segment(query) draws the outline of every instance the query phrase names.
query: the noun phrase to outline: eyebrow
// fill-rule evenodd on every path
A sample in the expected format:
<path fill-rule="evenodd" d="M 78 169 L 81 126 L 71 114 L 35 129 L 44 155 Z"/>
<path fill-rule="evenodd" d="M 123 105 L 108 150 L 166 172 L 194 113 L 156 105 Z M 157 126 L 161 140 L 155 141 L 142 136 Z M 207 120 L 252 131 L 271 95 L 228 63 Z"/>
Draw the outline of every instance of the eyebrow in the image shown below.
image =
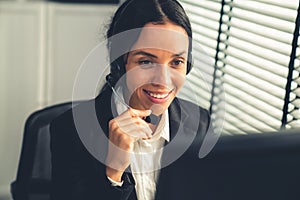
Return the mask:
<path fill-rule="evenodd" d="M 155 55 L 144 51 L 138 51 L 134 53 L 133 52 L 133 56 L 139 55 L 150 56 L 148 57 L 159 58 Z M 176 57 L 181 56 L 186 53 L 186 51 L 182 51 L 182 52 L 172 55 L 172 57 Z"/>
<path fill-rule="evenodd" d="M 186 54 L 186 51 L 183 51 L 177 54 L 174 54 L 173 57 L 178 57 L 184 55 L 182 54 Z"/>
<path fill-rule="evenodd" d="M 133 56 L 140 55 L 149 56 L 150 57 L 157 58 L 157 56 L 153 54 L 143 51 L 138 51 L 134 53 L 133 52 Z"/>

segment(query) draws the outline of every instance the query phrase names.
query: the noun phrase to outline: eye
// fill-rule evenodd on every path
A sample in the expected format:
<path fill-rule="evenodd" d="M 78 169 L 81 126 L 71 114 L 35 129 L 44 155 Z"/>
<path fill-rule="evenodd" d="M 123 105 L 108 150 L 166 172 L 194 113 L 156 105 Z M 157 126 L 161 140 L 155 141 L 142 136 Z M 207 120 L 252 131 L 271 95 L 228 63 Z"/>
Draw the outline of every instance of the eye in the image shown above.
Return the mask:
<path fill-rule="evenodd" d="M 180 67 L 185 65 L 185 61 L 181 59 L 176 59 L 172 61 L 172 66 L 176 67 Z"/>
<path fill-rule="evenodd" d="M 153 63 L 149 60 L 141 60 L 137 62 L 139 63 L 137 64 L 142 65 L 149 65 Z"/>

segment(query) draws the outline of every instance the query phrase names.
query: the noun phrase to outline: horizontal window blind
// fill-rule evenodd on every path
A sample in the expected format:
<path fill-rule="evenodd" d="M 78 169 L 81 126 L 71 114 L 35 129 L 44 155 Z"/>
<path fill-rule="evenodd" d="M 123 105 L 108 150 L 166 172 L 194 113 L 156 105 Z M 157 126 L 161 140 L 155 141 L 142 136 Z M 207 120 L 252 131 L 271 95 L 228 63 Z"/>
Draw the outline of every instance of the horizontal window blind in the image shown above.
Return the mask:
<path fill-rule="evenodd" d="M 212 95 L 212 90 L 214 82 L 214 70 L 216 51 L 217 51 L 220 13 L 222 5 L 221 4 L 221 0 L 206 1 L 202 1 L 180 0 L 181 3 L 185 9 L 190 19 L 192 25 L 193 33 L 193 69 L 187 78 L 188 81 L 192 90 L 182 90 L 182 94 L 184 98 L 191 99 L 193 100 L 193 96 L 200 96 L 198 104 L 207 109 L 210 109 L 211 105 Z M 216 117 L 213 115 L 212 117 L 214 118 L 213 122 L 216 123 Z"/>
<path fill-rule="evenodd" d="M 214 121 L 223 121 L 223 133 L 231 134 L 240 133 L 274 131 L 279 130 L 282 126 L 284 114 L 287 118 L 284 127 L 289 128 L 300 127 L 300 75 L 300 61 L 299 40 L 295 55 L 295 60 L 291 62 L 293 47 L 296 20 L 299 1 L 295 0 L 284 1 L 280 0 L 181 0 L 191 20 L 195 40 L 199 41 L 209 56 L 214 59 L 214 70 L 210 70 L 211 81 L 211 93 L 205 95 L 206 104 L 209 104 Z M 225 117 L 217 114 L 224 106 L 219 103 L 224 91 L 225 93 Z M 286 96 L 287 83 L 291 86 L 287 102 Z M 192 75 L 196 87 L 198 80 L 197 74 Z M 287 106 L 287 114 L 284 110 L 285 105 Z M 289 74 L 292 78 L 289 84 Z M 193 55 L 198 51 L 194 50 Z"/>
<path fill-rule="evenodd" d="M 299 128 L 300 126 L 300 100 L 299 102 L 300 96 L 300 86 L 299 65 L 299 35 L 300 17 L 299 12 L 300 8 L 298 8 L 298 15 L 296 21 L 296 26 L 294 34 L 293 46 L 293 50 L 291 54 L 291 59 L 289 65 L 289 69 L 288 82 L 286 91 L 287 95 L 286 96 L 284 110 L 283 124 L 285 128 Z M 300 7 L 300 2 L 299 5 Z"/>

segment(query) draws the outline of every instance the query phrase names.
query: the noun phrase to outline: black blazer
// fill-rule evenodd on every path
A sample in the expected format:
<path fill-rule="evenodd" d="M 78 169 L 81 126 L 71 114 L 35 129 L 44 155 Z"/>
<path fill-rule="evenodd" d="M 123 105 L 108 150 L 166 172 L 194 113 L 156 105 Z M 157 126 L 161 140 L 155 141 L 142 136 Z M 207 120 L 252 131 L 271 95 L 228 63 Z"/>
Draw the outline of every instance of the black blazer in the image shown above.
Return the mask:
<path fill-rule="evenodd" d="M 85 102 L 66 112 L 54 120 L 50 125 L 51 137 L 52 171 L 52 186 L 51 199 L 57 200 L 136 200 L 135 183 L 132 175 L 128 172 L 123 174 L 124 183 L 122 187 L 112 187 L 106 176 L 106 166 L 98 160 L 105 160 L 107 144 L 108 124 L 109 120 L 113 118 L 111 99 L 112 91 L 109 89 L 104 89 L 96 99 Z M 178 145 L 171 145 L 176 143 L 185 144 L 190 144 L 190 142 L 201 144 L 209 127 L 210 119 L 208 112 L 204 109 L 182 99 L 175 98 L 169 108 L 170 142 L 165 144 L 164 152 L 162 158 L 162 162 L 171 164 L 161 170 L 160 176 L 163 176 L 168 169 L 168 166 L 176 166 L 176 155 L 182 153 L 178 149 Z M 195 159 L 197 156 L 197 152 L 195 152 Z M 183 153 L 182 157 L 187 154 Z M 187 151 L 191 151 L 188 147 Z"/>

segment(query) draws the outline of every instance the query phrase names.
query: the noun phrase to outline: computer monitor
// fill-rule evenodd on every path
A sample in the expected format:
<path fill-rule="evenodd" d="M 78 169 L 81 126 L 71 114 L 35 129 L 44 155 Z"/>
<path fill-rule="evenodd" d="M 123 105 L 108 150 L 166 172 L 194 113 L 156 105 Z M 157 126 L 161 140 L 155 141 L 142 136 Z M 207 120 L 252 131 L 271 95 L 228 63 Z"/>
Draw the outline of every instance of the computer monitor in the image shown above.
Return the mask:
<path fill-rule="evenodd" d="M 300 130 L 293 130 L 275 133 L 254 134 L 234 136 L 222 136 L 219 140 L 214 148 L 206 157 L 202 159 L 195 157 L 193 153 L 189 156 L 189 152 L 184 156 L 172 164 L 162 170 L 161 176 L 158 184 L 157 195 L 157 200 L 254 200 L 300 200 Z M 199 151 L 200 146 L 194 146 L 192 151 Z"/>

